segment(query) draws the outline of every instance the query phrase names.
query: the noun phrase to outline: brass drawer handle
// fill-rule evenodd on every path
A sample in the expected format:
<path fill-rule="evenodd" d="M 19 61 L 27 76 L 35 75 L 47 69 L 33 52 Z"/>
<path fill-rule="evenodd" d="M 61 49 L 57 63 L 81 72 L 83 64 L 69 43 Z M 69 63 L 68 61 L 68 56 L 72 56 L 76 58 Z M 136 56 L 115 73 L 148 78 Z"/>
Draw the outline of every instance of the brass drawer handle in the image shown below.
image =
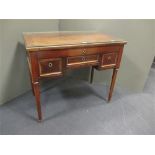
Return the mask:
<path fill-rule="evenodd" d="M 50 62 L 48 65 L 50 68 L 54 65 Z"/>

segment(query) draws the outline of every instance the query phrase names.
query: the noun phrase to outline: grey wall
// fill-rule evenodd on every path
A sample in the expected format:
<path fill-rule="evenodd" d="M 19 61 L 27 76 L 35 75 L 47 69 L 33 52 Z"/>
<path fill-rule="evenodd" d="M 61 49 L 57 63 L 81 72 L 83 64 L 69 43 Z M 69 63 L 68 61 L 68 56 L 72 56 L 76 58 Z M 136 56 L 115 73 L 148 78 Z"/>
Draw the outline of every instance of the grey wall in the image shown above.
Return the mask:
<path fill-rule="evenodd" d="M 23 39 L 22 32 L 31 31 L 58 31 L 59 20 L 0 20 L 0 72 L 0 104 L 1 104 L 25 92 L 30 89 L 29 75 L 28 72 L 26 59 L 25 54 L 25 49 L 23 45 Z"/>
<path fill-rule="evenodd" d="M 153 45 L 154 55 L 154 59 L 155 57 L 155 20 L 153 20 L 153 34 L 152 32 L 153 38 Z"/>
<path fill-rule="evenodd" d="M 2 94 L 2 79 L 1 81 L 2 75 L 2 36 L 1 38 L 2 32 L 2 20 L 0 20 L 0 102 L 1 104 Z"/>
<path fill-rule="evenodd" d="M 155 50 L 153 48 L 155 41 L 153 44 L 153 32 L 155 29 L 154 21 L 152 20 L 60 20 L 60 25 L 59 29 L 63 31 L 70 30 L 86 31 L 90 30 L 94 30 L 102 32 L 116 36 L 124 39 L 128 41 L 128 43 L 125 47 L 122 62 L 121 67 L 118 74 L 117 83 L 120 86 L 126 89 L 134 91 L 142 91 L 143 87 L 144 87 L 145 81 L 148 75 L 153 58 L 155 54 Z M 95 71 L 94 82 L 104 82 L 108 84 L 111 76 L 111 71 L 105 71 L 103 72 Z M 86 69 L 82 72 L 78 73 L 86 76 L 89 74 L 83 74 L 90 71 L 88 70 L 90 69 Z"/>

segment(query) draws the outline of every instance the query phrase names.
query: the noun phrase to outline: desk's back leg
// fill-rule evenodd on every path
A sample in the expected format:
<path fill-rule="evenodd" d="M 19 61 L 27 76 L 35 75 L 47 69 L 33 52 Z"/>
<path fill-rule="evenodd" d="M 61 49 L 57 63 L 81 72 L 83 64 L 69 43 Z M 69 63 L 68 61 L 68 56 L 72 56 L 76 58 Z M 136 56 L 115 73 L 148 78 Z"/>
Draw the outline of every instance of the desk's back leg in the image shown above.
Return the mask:
<path fill-rule="evenodd" d="M 114 87 L 115 83 L 118 70 L 119 69 L 114 68 L 113 71 L 111 83 L 109 92 L 108 101 L 109 103 L 110 101 L 111 100 Z"/>
<path fill-rule="evenodd" d="M 94 73 L 94 67 L 92 65 L 91 69 L 90 82 L 92 85 Z"/>
<path fill-rule="evenodd" d="M 40 100 L 40 87 L 39 82 L 34 82 L 36 83 L 33 83 L 34 92 L 36 101 L 36 104 L 38 116 L 39 121 L 43 120 L 42 119 L 41 105 Z"/>

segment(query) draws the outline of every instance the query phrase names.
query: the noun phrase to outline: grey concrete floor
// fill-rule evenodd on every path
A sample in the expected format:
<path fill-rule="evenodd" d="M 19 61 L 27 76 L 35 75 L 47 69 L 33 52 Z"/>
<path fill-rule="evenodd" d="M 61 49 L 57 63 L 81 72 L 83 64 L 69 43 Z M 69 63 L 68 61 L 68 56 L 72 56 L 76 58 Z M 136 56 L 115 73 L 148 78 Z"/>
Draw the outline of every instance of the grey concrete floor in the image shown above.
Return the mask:
<path fill-rule="evenodd" d="M 55 85 L 50 85 L 42 90 L 41 98 L 44 121 L 40 123 L 36 122 L 36 117 L 35 100 L 33 96 L 31 91 L 30 91 L 19 97 L 7 103 L 0 107 L 0 134 L 4 135 L 9 134 L 16 134 L 14 135 L 23 134 L 47 134 L 58 135 L 63 134 L 67 135 L 74 134 L 108 134 L 155 134 L 155 69 L 151 68 L 143 93 L 130 93 L 120 89 L 121 88 L 116 88 L 114 92 L 112 100 L 110 104 L 106 103 L 105 98 L 107 95 L 108 87 L 100 84 L 90 84 L 84 81 L 79 80 L 71 78 L 64 78 L 57 80 Z"/>

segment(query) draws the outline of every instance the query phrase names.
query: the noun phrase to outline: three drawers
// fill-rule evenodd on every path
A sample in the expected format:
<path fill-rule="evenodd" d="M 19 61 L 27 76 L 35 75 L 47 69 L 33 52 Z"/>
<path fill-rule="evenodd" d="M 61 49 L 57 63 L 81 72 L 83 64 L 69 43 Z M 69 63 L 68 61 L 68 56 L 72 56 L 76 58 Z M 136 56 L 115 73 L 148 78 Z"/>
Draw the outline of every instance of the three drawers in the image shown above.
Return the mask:
<path fill-rule="evenodd" d="M 95 52 L 97 53 L 93 53 L 93 50 L 89 52 L 88 50 L 81 50 L 81 52 L 72 56 L 63 56 L 60 58 L 55 58 L 51 56 L 50 56 L 46 58 L 39 58 L 39 71 L 40 77 L 57 76 L 63 75 L 62 74 L 63 70 L 64 70 L 67 68 L 76 68 L 84 66 L 96 66 L 97 69 L 103 69 L 112 68 L 116 66 L 117 64 L 119 53 L 119 51 L 117 52 L 110 51 L 106 52 L 106 51 L 102 53 L 98 53 L 98 51 Z M 69 53 L 68 55 L 70 55 Z"/>

